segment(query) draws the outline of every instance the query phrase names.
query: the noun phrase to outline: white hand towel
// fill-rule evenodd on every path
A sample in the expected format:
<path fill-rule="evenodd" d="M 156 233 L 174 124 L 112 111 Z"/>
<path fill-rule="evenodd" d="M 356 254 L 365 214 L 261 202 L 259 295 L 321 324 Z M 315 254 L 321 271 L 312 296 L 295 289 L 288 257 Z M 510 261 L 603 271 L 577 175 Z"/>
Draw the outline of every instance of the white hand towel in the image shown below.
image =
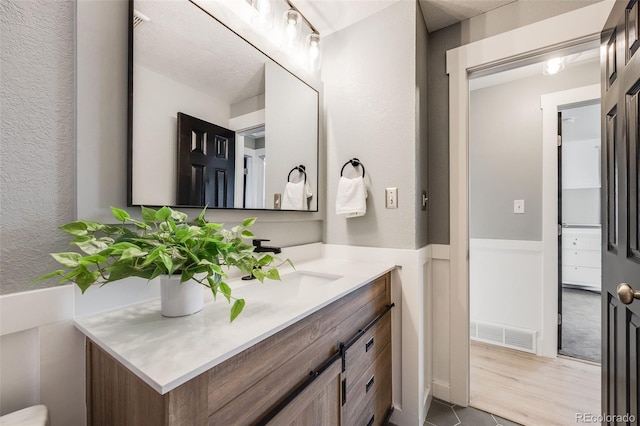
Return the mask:
<path fill-rule="evenodd" d="M 307 193 L 310 192 L 310 188 L 308 189 L 308 185 L 303 181 L 298 182 L 287 182 L 283 194 L 281 205 L 281 210 L 307 210 Z"/>
<path fill-rule="evenodd" d="M 363 177 L 352 178 L 340 177 L 338 185 L 336 201 L 336 214 L 345 216 L 348 218 L 366 215 L 366 201 L 367 195 L 365 183 Z"/>

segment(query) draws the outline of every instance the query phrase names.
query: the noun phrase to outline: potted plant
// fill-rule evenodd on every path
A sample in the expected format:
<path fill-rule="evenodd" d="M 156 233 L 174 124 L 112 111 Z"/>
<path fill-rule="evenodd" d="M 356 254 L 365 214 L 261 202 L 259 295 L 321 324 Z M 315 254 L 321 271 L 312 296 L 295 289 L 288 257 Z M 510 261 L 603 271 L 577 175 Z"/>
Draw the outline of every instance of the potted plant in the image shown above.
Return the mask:
<path fill-rule="evenodd" d="M 71 244 L 76 246 L 83 254 L 76 252 L 51 253 L 52 257 L 66 269 L 56 270 L 35 280 L 39 281 L 56 276 L 60 277 L 59 283 L 74 282 L 83 293 L 93 284 L 102 285 L 129 277 L 139 277 L 147 279 L 161 278 L 162 312 L 165 316 L 189 315 L 202 309 L 203 299 L 202 286 L 208 287 L 215 298 L 220 293 L 230 302 L 234 299 L 230 315 L 231 322 L 240 314 L 245 305 L 244 299 L 233 298 L 230 286 L 223 280 L 227 275 L 223 268 L 235 267 L 259 280 L 280 278 L 276 267 L 271 266 L 277 259 L 269 253 L 256 253 L 253 246 L 244 241 L 255 236 L 249 229 L 255 222 L 255 218 L 245 219 L 241 225 L 225 230 L 222 224 L 208 222 L 205 218 L 206 207 L 192 224 L 185 213 L 166 207 L 157 210 L 141 207 L 142 221 L 134 220 L 125 210 L 110 207 L 115 219 L 122 224 L 116 225 L 78 220 L 59 227 L 72 236 Z M 168 293 L 183 293 L 188 293 L 175 299 L 170 298 Z"/>

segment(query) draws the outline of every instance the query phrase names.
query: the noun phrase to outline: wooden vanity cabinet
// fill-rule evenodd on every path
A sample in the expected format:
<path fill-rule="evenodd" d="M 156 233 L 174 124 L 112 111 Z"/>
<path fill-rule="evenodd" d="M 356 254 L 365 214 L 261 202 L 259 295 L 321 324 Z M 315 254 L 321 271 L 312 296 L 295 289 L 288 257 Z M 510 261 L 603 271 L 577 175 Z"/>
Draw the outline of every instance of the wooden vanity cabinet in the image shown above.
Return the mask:
<path fill-rule="evenodd" d="M 227 360 L 163 395 L 159 394 L 89 339 L 87 343 L 87 405 L 88 425 L 151 426 L 289 424 L 312 425 L 381 425 L 391 407 L 391 351 L 390 274 L 386 274 Z M 318 371 L 321 366 L 326 367 L 307 387 L 293 398 L 292 392 L 310 379 L 310 372 Z"/>

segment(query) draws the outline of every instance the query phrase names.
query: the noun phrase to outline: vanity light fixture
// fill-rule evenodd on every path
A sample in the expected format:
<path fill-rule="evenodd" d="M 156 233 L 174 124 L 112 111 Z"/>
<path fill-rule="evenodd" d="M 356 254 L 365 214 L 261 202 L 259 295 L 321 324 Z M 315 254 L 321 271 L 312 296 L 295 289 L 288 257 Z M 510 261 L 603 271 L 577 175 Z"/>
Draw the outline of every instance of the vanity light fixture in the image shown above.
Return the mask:
<path fill-rule="evenodd" d="M 317 71 L 320 67 L 321 55 L 320 36 L 317 32 L 313 32 L 307 36 L 306 42 L 307 64 L 307 68 L 312 71 Z"/>
<path fill-rule="evenodd" d="M 319 71 L 321 62 L 321 39 L 318 31 L 293 4 L 290 0 L 246 0 L 254 10 L 251 24 L 263 31 L 263 35 L 269 39 L 283 51 L 287 54 L 291 63 L 310 72 Z M 274 15 L 282 14 L 282 21 L 274 20 Z"/>
<path fill-rule="evenodd" d="M 558 73 L 565 68 L 565 63 L 564 58 L 554 58 L 549 60 L 544 64 L 543 71 L 543 75 L 553 75 Z"/>
<path fill-rule="evenodd" d="M 293 55 L 298 50 L 301 30 L 302 19 L 300 14 L 296 9 L 291 8 L 284 13 L 283 18 L 283 26 L 282 49 Z"/>
<path fill-rule="evenodd" d="M 267 31 L 271 30 L 273 27 L 273 16 L 274 14 L 272 5 L 270 0 L 252 0 L 251 3 L 253 7 L 258 13 L 257 15 L 252 18 L 252 23 L 261 29 Z"/>

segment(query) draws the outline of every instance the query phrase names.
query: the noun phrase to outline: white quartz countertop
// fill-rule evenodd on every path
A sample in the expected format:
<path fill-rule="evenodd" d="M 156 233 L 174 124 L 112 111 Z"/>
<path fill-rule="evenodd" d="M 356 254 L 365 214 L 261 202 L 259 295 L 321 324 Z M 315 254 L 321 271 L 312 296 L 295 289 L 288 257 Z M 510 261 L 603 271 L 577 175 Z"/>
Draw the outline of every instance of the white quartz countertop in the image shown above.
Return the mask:
<path fill-rule="evenodd" d="M 160 316 L 160 299 L 128 306 L 102 313 L 75 319 L 75 326 L 94 342 L 137 375 L 159 393 L 164 394 L 279 331 L 395 268 L 392 263 L 366 262 L 327 258 L 295 263 L 296 271 L 305 271 L 340 276 L 335 281 L 312 288 L 270 280 L 264 282 L 235 280 L 229 281 L 234 297 L 245 298 L 246 304 L 244 310 L 233 323 L 229 323 L 230 304 L 221 295 L 214 301 L 207 289 L 206 300 L 203 310 L 191 316 L 175 318 L 167 318 Z M 293 268 L 280 268 L 281 276 L 292 273 Z"/>

